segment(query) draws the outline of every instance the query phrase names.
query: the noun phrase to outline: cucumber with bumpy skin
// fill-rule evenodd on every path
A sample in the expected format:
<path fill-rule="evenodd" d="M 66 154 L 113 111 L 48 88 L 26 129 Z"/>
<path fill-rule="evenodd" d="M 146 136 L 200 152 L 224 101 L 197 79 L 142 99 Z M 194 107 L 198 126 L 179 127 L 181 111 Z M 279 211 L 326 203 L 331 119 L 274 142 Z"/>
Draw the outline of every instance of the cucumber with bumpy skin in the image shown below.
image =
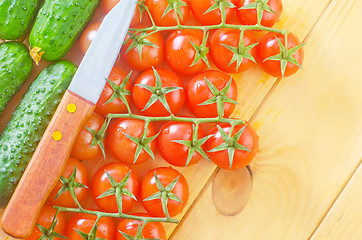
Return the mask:
<path fill-rule="evenodd" d="M 5 206 L 12 195 L 22 175 L 49 123 L 65 91 L 68 87 L 76 71 L 76 66 L 68 61 L 63 60 L 52 64 L 43 70 L 37 78 L 32 84 L 14 113 L 11 119 L 2 133 L 0 137 L 0 206 Z"/>
<path fill-rule="evenodd" d="M 33 63 L 31 58 L 29 54 L 28 48 L 23 44 L 18 42 L 13 41 L 11 42 L 7 42 L 0 44 L 0 116 L 3 111 L 15 93 L 19 90 L 21 86 L 24 82 L 29 76 L 31 72 Z"/>
<path fill-rule="evenodd" d="M 13 40 L 17 39 L 21 37 L 27 33 L 30 27 L 34 17 L 42 1 L 43 0 L 0 0 L 0 39 Z"/>
<path fill-rule="evenodd" d="M 48 61 L 54 61 L 63 57 L 71 48 L 86 25 L 91 19 L 95 10 L 99 4 L 99 0 L 45 0 L 44 4 L 39 11 L 30 34 L 29 42 L 32 49 L 31 53 L 33 58 L 37 62 L 42 58 Z"/>

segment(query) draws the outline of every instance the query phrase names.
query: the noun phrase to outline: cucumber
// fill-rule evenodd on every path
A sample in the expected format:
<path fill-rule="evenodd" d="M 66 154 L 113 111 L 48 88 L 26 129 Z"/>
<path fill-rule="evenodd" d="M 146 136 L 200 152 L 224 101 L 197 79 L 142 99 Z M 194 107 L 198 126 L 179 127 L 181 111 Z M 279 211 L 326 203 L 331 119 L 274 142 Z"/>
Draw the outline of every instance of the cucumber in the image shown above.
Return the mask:
<path fill-rule="evenodd" d="M 29 76 L 31 72 L 33 64 L 32 59 L 29 54 L 28 48 L 24 44 L 17 42 L 13 41 L 11 42 L 7 42 L 0 44 L 0 116 L 3 111 L 13 96 L 19 89 L 20 87 Z"/>
<path fill-rule="evenodd" d="M 0 39 L 14 40 L 19 38 L 26 34 L 28 31 L 39 7 L 42 1 L 40 0 L 0 0 Z"/>
<path fill-rule="evenodd" d="M 45 0 L 44 4 L 39 11 L 29 37 L 29 41 L 32 51 L 31 51 L 33 58 L 36 62 L 42 58 L 48 61 L 55 61 L 63 57 L 71 48 L 86 25 L 91 19 L 95 10 L 98 6 L 100 0 Z"/>
<path fill-rule="evenodd" d="M 65 91 L 68 87 L 76 71 L 76 66 L 67 60 L 62 60 L 52 64 L 43 70 L 32 84 L 15 111 L 11 119 L 0 136 L 0 206 L 2 207 L 6 205 L 17 185 L 40 140 L 46 129 Z"/>

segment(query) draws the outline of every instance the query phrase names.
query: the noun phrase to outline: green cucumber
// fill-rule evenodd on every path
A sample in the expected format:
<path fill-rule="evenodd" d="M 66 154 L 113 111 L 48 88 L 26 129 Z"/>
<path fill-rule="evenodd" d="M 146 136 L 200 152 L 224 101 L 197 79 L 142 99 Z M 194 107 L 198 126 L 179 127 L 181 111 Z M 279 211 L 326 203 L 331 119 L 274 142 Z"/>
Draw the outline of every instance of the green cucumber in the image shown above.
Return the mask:
<path fill-rule="evenodd" d="M 28 31 L 39 7 L 42 1 L 40 0 L 0 0 L 0 39 L 14 40 L 19 38 L 26 34 Z"/>
<path fill-rule="evenodd" d="M 65 60 L 61 60 L 45 68 L 31 85 L 13 115 L 11 119 L 0 136 L 0 206 L 5 206 L 9 200 L 19 181 L 38 144 L 48 125 L 65 91 L 68 87 L 76 71 L 76 66 L 72 63 Z"/>
<path fill-rule="evenodd" d="M 32 59 L 29 54 L 28 48 L 23 44 L 15 41 L 11 41 L 0 44 L 0 116 L 3 111 L 13 96 L 19 89 L 24 82 L 29 76 L 31 72 L 33 64 Z"/>
<path fill-rule="evenodd" d="M 30 34 L 29 42 L 32 49 L 32 56 L 35 61 L 39 61 L 40 57 L 48 61 L 54 61 L 63 57 L 71 48 L 86 25 L 91 19 L 95 10 L 99 4 L 99 0 L 45 0 L 44 4 L 39 11 Z"/>

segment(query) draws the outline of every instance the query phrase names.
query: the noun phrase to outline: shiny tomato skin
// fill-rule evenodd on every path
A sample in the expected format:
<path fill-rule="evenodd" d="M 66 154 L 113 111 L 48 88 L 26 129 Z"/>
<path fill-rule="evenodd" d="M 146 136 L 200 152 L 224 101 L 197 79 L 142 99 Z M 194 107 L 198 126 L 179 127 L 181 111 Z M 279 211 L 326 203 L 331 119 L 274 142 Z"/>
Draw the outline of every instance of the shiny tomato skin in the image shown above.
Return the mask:
<path fill-rule="evenodd" d="M 283 45 L 285 45 L 285 39 L 284 35 L 276 33 L 267 33 L 260 41 L 256 48 L 256 58 L 257 62 L 262 69 L 267 73 L 275 77 L 282 77 L 280 61 L 270 60 L 264 60 L 267 58 L 275 55 L 280 54 L 280 49 L 276 37 L 280 40 Z M 300 45 L 300 41 L 293 33 L 289 33 L 287 39 L 288 45 L 288 49 Z M 284 77 L 291 76 L 299 70 L 298 66 L 289 62 L 288 62 L 285 70 Z M 302 47 L 295 53 L 292 56 L 302 65 L 304 57 L 304 51 Z"/>
<path fill-rule="evenodd" d="M 117 204 L 116 200 L 115 195 L 99 198 L 98 197 L 106 191 L 112 188 L 106 172 L 112 176 L 118 183 L 131 171 L 130 177 L 127 182 L 126 189 L 133 193 L 137 199 L 140 186 L 140 181 L 138 177 L 136 172 L 128 166 L 121 163 L 117 163 L 113 162 L 106 165 L 98 169 L 93 178 L 91 184 L 91 191 L 93 199 L 96 204 L 101 210 L 114 213 L 118 212 Z M 129 212 L 133 208 L 137 201 L 130 197 L 123 195 L 122 198 L 122 212 Z"/>
<path fill-rule="evenodd" d="M 176 170 L 170 167 L 162 167 L 149 171 L 148 173 L 143 179 L 142 183 L 141 192 L 142 203 L 147 212 L 153 216 L 158 217 L 165 217 L 162 207 L 161 199 L 156 199 L 148 201 L 143 201 L 158 191 L 155 181 L 154 173 L 155 171 L 163 186 L 165 187 L 171 183 L 175 179 L 179 176 L 179 178 L 175 186 L 171 192 L 181 199 L 182 202 L 168 199 L 167 206 L 170 217 L 174 217 L 182 211 L 186 204 L 189 196 L 189 189 L 188 184 L 186 180 L 182 174 Z"/>
<path fill-rule="evenodd" d="M 101 3 L 101 5 L 103 9 L 106 14 L 110 12 L 112 9 L 120 0 L 103 0 Z M 134 15 L 131 22 L 130 26 L 132 27 L 137 25 L 141 23 L 140 20 L 140 14 L 138 4 L 135 10 Z"/>
<path fill-rule="evenodd" d="M 108 132 L 107 141 L 107 145 L 110 152 L 115 156 L 118 161 L 127 165 L 140 164 L 145 162 L 151 159 L 151 157 L 146 151 L 142 150 L 136 162 L 134 164 L 134 158 L 137 146 L 136 144 L 124 135 L 124 133 L 139 138 L 141 137 L 145 123 L 144 121 L 135 119 L 116 119 L 111 125 Z M 156 132 L 155 128 L 152 122 L 150 122 L 147 129 L 147 137 L 155 136 Z M 155 155 L 157 145 L 155 140 L 148 144 Z"/>
<path fill-rule="evenodd" d="M 82 34 L 80 40 L 80 48 L 82 53 L 85 54 L 87 51 L 91 43 L 94 39 L 100 26 L 101 22 L 95 22 L 88 25 Z"/>
<path fill-rule="evenodd" d="M 165 230 L 163 226 L 160 222 L 151 222 L 147 223 L 142 231 L 142 236 L 143 238 L 152 239 L 157 239 L 166 240 L 166 234 Z M 121 235 L 120 231 L 135 237 L 137 233 L 138 227 L 140 223 L 141 222 L 137 220 L 125 219 L 121 219 L 117 227 L 116 239 L 119 240 L 127 240 Z M 145 213 L 136 213 L 131 215 L 150 217 L 150 215 Z"/>
<path fill-rule="evenodd" d="M 149 116 L 153 116 L 157 117 L 164 116 L 169 116 L 170 114 L 160 101 L 158 100 L 146 110 L 142 111 L 151 97 L 152 93 L 146 89 L 137 84 L 143 84 L 151 86 L 155 86 L 156 83 L 156 79 L 153 68 L 140 74 L 133 84 L 132 95 L 132 99 L 135 105 L 139 111 L 143 114 Z M 183 106 L 185 99 L 185 94 L 183 82 L 175 73 L 169 70 L 165 69 L 155 69 L 159 75 L 162 83 L 162 87 L 180 87 L 181 89 L 165 94 L 166 99 L 170 109 L 173 114 L 175 114 L 180 111 Z"/>
<path fill-rule="evenodd" d="M 71 156 L 80 160 L 87 160 L 94 159 L 102 156 L 102 151 L 98 145 L 92 146 L 91 144 L 93 139 L 93 135 L 84 127 L 87 127 L 96 131 L 100 130 L 104 122 L 104 118 L 99 115 L 95 113 L 93 113 L 79 133 L 73 145 L 73 147 L 71 151 Z"/>
<path fill-rule="evenodd" d="M 215 2 L 215 0 L 189 0 L 189 5 L 192 12 L 194 16 L 201 24 L 206 25 L 216 25 L 221 23 L 221 13 L 219 9 L 216 9 L 212 11 L 205 14 L 205 13 Z M 226 8 L 225 11 L 226 17 L 226 21 L 228 24 L 235 14 L 236 10 L 235 8 Z M 232 3 L 235 7 L 236 5 L 237 0 L 228 0 L 228 2 Z"/>
<path fill-rule="evenodd" d="M 176 15 L 174 10 L 172 10 L 164 16 L 163 16 L 166 9 L 169 4 L 167 0 L 145 0 L 145 4 L 148 8 L 152 16 L 154 21 L 157 26 L 176 26 L 177 24 Z M 182 15 L 182 20 L 179 16 L 179 20 L 180 24 L 185 24 L 185 23 L 188 19 L 190 14 L 190 10 L 188 5 L 180 7 Z M 181 0 L 184 1 L 187 5 L 188 1 L 186 0 Z"/>
<path fill-rule="evenodd" d="M 84 240 L 75 230 L 76 229 L 87 234 L 89 234 L 95 222 L 97 217 L 93 215 L 82 213 L 74 213 L 68 221 L 66 226 L 65 235 L 68 239 L 75 240 Z M 96 233 L 96 237 L 109 240 L 115 240 L 115 234 L 116 228 L 112 218 L 106 217 L 102 217 L 99 221 Z"/>
<path fill-rule="evenodd" d="M 230 65 L 229 65 L 233 57 L 234 53 L 232 52 L 224 46 L 222 44 L 234 47 L 238 47 L 239 43 L 240 35 L 240 31 L 236 29 L 217 29 L 212 36 L 210 43 L 211 47 L 210 46 L 211 52 L 211 56 L 214 63 L 219 69 L 225 72 L 232 73 L 239 73 L 244 71 L 251 67 L 254 63 L 254 62 L 244 57 L 238 69 L 237 69 L 237 62 L 235 61 Z M 256 42 L 256 41 L 253 35 L 250 31 L 245 31 L 243 36 L 244 46 L 248 46 Z M 255 59 L 255 55 L 256 49 L 254 46 L 249 52 Z"/>
<path fill-rule="evenodd" d="M 258 148 L 258 137 L 255 131 L 247 121 L 244 125 L 240 125 L 235 126 L 232 132 L 232 137 L 245 125 L 247 125 L 240 137 L 238 143 L 248 148 L 251 152 L 240 150 L 235 150 L 234 155 L 233 162 L 231 168 L 230 168 L 228 150 L 224 150 L 215 152 L 208 152 L 211 150 L 225 142 L 219 132 L 217 127 L 215 126 L 209 131 L 208 135 L 213 135 L 205 144 L 206 152 L 211 161 L 212 161 L 219 167 L 228 170 L 233 170 L 245 167 L 253 160 L 257 152 Z M 224 123 L 218 125 L 228 134 L 230 133 L 231 127 L 229 124 Z"/>
<path fill-rule="evenodd" d="M 192 65 L 195 58 L 196 52 L 194 48 L 191 43 L 192 42 L 197 45 L 201 46 L 203 39 L 203 32 L 199 30 L 186 29 L 182 30 L 173 31 L 168 37 L 166 41 L 166 58 L 169 65 L 175 72 L 186 75 L 192 75 L 196 74 L 200 72 L 207 67 L 206 63 L 200 58 L 194 65 Z"/>
<path fill-rule="evenodd" d="M 139 56 L 139 52 L 137 48 L 133 48 L 127 52 L 130 45 L 134 42 L 131 38 L 122 48 L 122 53 L 125 61 L 130 67 L 140 71 L 144 71 L 157 66 L 163 61 L 165 53 L 164 46 L 164 40 L 160 32 L 156 32 L 145 37 L 145 41 L 146 40 L 157 46 L 158 47 L 150 46 L 143 46 L 142 49 L 141 60 Z M 141 25 L 135 28 L 143 28 L 147 26 Z M 128 34 L 125 39 L 126 42 L 130 37 Z M 147 35 L 150 32 L 146 32 Z"/>
<path fill-rule="evenodd" d="M 161 127 L 160 133 L 158 137 L 158 148 L 161 155 L 166 161 L 174 166 L 185 167 L 187 162 L 189 147 L 173 141 L 176 140 L 181 140 L 192 141 L 193 131 L 193 124 L 189 122 L 168 122 Z M 202 160 L 202 155 L 195 151 L 189 165 L 196 164 L 201 158 Z M 205 134 L 203 129 L 200 125 L 197 132 L 198 139 L 205 137 Z"/>
<path fill-rule="evenodd" d="M 215 70 L 209 70 L 201 73 L 190 80 L 187 87 L 186 94 L 186 101 L 192 113 L 199 117 L 217 117 L 217 104 L 215 103 L 207 105 L 198 105 L 213 97 L 212 93 L 209 88 L 205 79 L 206 78 L 212 83 L 220 90 L 224 88 L 230 80 L 231 76 L 223 72 Z M 237 99 L 237 87 L 236 83 L 234 79 L 232 79 L 232 83 L 230 88 L 227 94 L 228 97 L 236 101 Z M 230 103 L 224 103 L 224 117 L 229 117 L 234 110 L 235 105 Z"/>
<path fill-rule="evenodd" d="M 253 25 L 257 24 L 257 13 L 256 9 L 239 9 L 251 3 L 255 2 L 255 0 L 238 0 L 237 5 L 237 15 L 239 19 L 243 25 Z M 282 0 L 269 0 L 268 3 L 267 3 L 272 10 L 277 13 L 277 14 L 269 12 L 264 10 L 261 22 L 261 25 L 268 27 L 272 27 L 275 23 L 279 21 L 279 17 L 283 9 Z"/>
<path fill-rule="evenodd" d="M 88 172 L 86 168 L 83 163 L 78 160 L 74 158 L 70 157 L 68 160 L 66 165 L 63 171 L 62 176 L 66 178 L 69 178 L 73 171 L 76 165 L 77 169 L 75 179 L 75 181 L 83 184 L 89 187 L 89 177 Z M 58 206 L 69 207 L 75 207 L 76 205 L 68 190 L 62 194 L 56 199 L 54 199 L 61 187 L 63 186 L 59 180 L 55 187 L 50 194 L 48 198 L 48 202 Z M 75 188 L 75 194 L 79 202 L 85 199 L 89 188 Z"/>
<path fill-rule="evenodd" d="M 95 112 L 104 117 L 108 117 L 106 116 L 111 113 L 113 114 L 120 113 L 124 113 L 128 111 L 126 106 L 120 98 L 115 98 L 112 102 L 105 104 L 110 98 L 113 94 L 114 92 L 109 83 L 107 82 L 96 105 Z M 114 83 L 119 86 L 125 79 L 127 75 L 124 71 L 117 67 L 113 67 L 113 68 L 109 76 L 109 80 L 110 80 Z M 131 81 L 129 79 L 125 87 L 126 90 L 131 91 L 132 86 Z M 131 101 L 131 95 L 126 95 L 126 99 L 128 103 L 129 105 Z"/>
<path fill-rule="evenodd" d="M 48 229 L 51 225 L 57 210 L 52 207 L 51 205 L 45 204 L 44 204 L 41 210 L 37 220 L 37 223 L 42 226 Z M 64 234 L 66 223 L 66 218 L 64 212 L 60 212 L 57 216 L 57 222 L 55 226 L 54 231 L 64 236 Z M 30 236 L 24 239 L 25 240 L 37 240 L 43 235 L 42 233 L 37 226 L 35 226 L 33 231 Z M 60 240 L 63 238 L 56 238 L 55 236 L 54 240 Z"/>

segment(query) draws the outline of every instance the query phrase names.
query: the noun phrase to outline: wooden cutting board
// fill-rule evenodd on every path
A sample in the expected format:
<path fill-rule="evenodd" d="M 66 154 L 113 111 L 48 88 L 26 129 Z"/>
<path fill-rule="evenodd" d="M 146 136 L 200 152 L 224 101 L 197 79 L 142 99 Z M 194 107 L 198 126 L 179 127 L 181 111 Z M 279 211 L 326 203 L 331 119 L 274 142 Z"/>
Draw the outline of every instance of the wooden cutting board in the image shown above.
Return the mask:
<path fill-rule="evenodd" d="M 281 79 L 272 78 L 256 67 L 236 76 L 238 83 L 240 104 L 233 116 L 250 120 L 260 136 L 260 148 L 257 157 L 251 166 L 253 174 L 253 185 L 248 203 L 240 213 L 232 216 L 223 215 L 215 206 L 213 198 L 213 182 L 218 169 L 205 161 L 182 171 L 189 181 L 191 192 L 187 207 L 178 217 L 182 222 L 178 225 L 166 225 L 169 238 L 184 240 L 255 239 L 291 239 L 295 240 L 314 239 L 362 239 L 362 169 L 361 165 L 362 151 L 362 83 L 359 71 L 362 67 L 362 49 L 359 45 L 362 41 L 362 30 L 359 25 L 362 21 L 362 1 L 318 0 L 283 0 L 284 9 L 277 27 L 288 29 L 306 42 L 304 68 L 292 77 Z M 25 87 L 8 108 L 0 120 L 0 130 L 4 126 L 15 106 L 17 101 L 24 92 Z M 76 45 L 68 58 L 76 61 L 80 61 Z M 234 184 L 225 184 L 225 188 L 234 189 Z M 6 236 L 0 232 L 0 240 Z"/>

